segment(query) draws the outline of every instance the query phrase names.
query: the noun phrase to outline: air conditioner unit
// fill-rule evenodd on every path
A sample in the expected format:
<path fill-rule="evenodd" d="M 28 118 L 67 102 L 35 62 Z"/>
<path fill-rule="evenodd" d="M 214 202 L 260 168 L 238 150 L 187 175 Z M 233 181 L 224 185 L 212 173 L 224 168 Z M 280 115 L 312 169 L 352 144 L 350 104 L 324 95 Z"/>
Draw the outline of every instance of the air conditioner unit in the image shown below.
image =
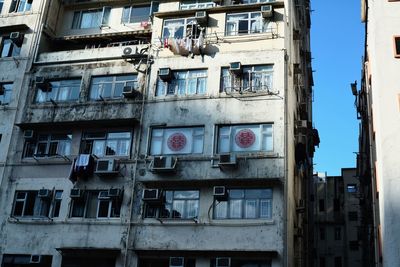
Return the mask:
<path fill-rule="evenodd" d="M 218 165 L 221 167 L 236 167 L 237 165 L 237 158 L 235 154 L 220 154 L 219 156 L 219 160 Z"/>
<path fill-rule="evenodd" d="M 297 127 L 300 128 L 308 128 L 308 121 L 306 120 L 298 120 L 297 123 Z"/>
<path fill-rule="evenodd" d="M 170 172 L 175 171 L 176 168 L 177 158 L 170 156 L 155 156 L 152 161 L 151 164 L 151 171 L 156 172 Z"/>
<path fill-rule="evenodd" d="M 41 76 L 37 76 L 36 78 L 35 76 L 35 81 L 36 87 L 45 92 L 47 92 L 51 91 L 51 86 L 49 82 L 43 77 Z"/>
<path fill-rule="evenodd" d="M 30 258 L 30 264 L 40 264 L 42 260 L 42 259 L 41 255 L 31 255 Z"/>
<path fill-rule="evenodd" d="M 216 258 L 216 262 L 215 267 L 230 267 L 231 265 L 231 258 L 227 257 L 223 257 L 219 258 Z"/>
<path fill-rule="evenodd" d="M 173 78 L 173 74 L 171 69 L 169 68 L 160 68 L 158 74 L 160 79 L 166 82 L 168 82 L 172 80 Z"/>
<path fill-rule="evenodd" d="M 120 198 L 122 194 L 122 190 L 119 188 L 112 188 L 108 190 L 108 197 L 113 198 Z"/>
<path fill-rule="evenodd" d="M 117 162 L 115 159 L 98 159 L 97 162 L 95 172 L 97 174 L 113 174 L 118 173 L 117 168 L 118 163 Z"/>
<path fill-rule="evenodd" d="M 195 13 L 195 18 L 198 24 L 199 25 L 203 27 L 206 27 L 208 24 L 208 15 L 206 11 L 199 11 Z"/>
<path fill-rule="evenodd" d="M 161 191 L 157 189 L 144 189 L 143 191 L 142 200 L 146 202 L 155 202 L 160 201 L 161 197 Z"/>
<path fill-rule="evenodd" d="M 273 9 L 272 5 L 264 5 L 262 6 L 261 7 L 261 11 L 263 18 L 268 18 L 272 17 L 273 13 Z"/>
<path fill-rule="evenodd" d="M 170 257 L 169 263 L 169 267 L 184 267 L 184 257 Z"/>
<path fill-rule="evenodd" d="M 98 195 L 98 199 L 101 200 L 111 199 L 110 198 L 108 195 L 108 191 L 100 191 Z"/>
<path fill-rule="evenodd" d="M 52 191 L 48 189 L 40 189 L 38 192 L 38 197 L 41 198 L 49 198 L 51 197 L 51 193 Z"/>
<path fill-rule="evenodd" d="M 34 138 L 35 135 L 33 130 L 25 130 L 24 133 L 24 139 L 30 139 Z"/>
<path fill-rule="evenodd" d="M 5 91 L 5 88 L 3 84 L 0 84 L 0 95 L 4 95 Z"/>
<path fill-rule="evenodd" d="M 18 32 L 11 32 L 10 35 L 10 40 L 15 44 L 18 46 L 21 46 L 23 42 L 23 40 L 24 38 L 22 33 Z"/>
<path fill-rule="evenodd" d="M 82 190 L 78 188 L 75 188 L 71 189 L 70 193 L 70 197 L 73 198 L 81 198 L 83 195 L 83 190 Z"/>
<path fill-rule="evenodd" d="M 219 201 L 223 201 L 227 200 L 228 196 L 228 193 L 225 187 L 226 186 L 214 186 L 213 189 L 213 195 L 215 199 Z"/>
<path fill-rule="evenodd" d="M 229 71 L 236 74 L 241 74 L 242 72 L 242 67 L 240 62 L 234 62 L 230 63 Z"/>
<path fill-rule="evenodd" d="M 124 97 L 127 98 L 132 98 L 137 96 L 138 94 L 139 96 L 139 91 L 133 86 L 124 86 L 123 88 L 123 92 L 122 92 Z"/>

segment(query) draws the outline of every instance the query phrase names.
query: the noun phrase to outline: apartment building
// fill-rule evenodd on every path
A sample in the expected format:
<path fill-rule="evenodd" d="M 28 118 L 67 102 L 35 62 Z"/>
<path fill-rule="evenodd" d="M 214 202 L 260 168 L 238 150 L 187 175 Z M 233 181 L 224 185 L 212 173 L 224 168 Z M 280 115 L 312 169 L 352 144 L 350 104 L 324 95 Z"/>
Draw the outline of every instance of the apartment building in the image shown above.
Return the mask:
<path fill-rule="evenodd" d="M 395 223 L 399 217 L 397 206 L 398 189 L 400 173 L 396 167 L 400 145 L 399 139 L 395 134 L 398 128 L 399 96 L 399 90 L 397 86 L 397 73 L 400 67 L 399 57 L 400 45 L 398 28 L 400 23 L 397 13 L 400 9 L 399 1 L 385 1 L 377 2 L 365 0 L 361 2 L 361 18 L 365 25 L 366 32 L 365 39 L 365 49 L 362 68 L 361 87 L 359 91 L 354 85 L 353 92 L 356 97 L 357 114 L 360 121 L 360 146 L 358 158 L 358 170 L 368 190 L 366 196 L 371 216 L 371 244 L 370 251 L 373 256 L 374 266 L 398 266 L 398 256 L 399 246 L 397 241 L 399 237 L 399 226 Z"/>
<path fill-rule="evenodd" d="M 315 255 L 313 266 L 326 267 L 359 266 L 370 266 L 365 264 L 364 258 L 369 256 L 364 254 L 364 247 L 369 245 L 364 243 L 363 235 L 363 228 L 364 214 L 362 208 L 363 197 L 362 190 L 358 176 L 355 168 L 342 168 L 342 176 L 328 176 L 324 173 L 319 173 L 314 176 L 314 188 L 311 196 L 312 200 L 310 207 L 312 207 L 314 220 L 312 227 L 315 230 L 313 235 Z"/>
<path fill-rule="evenodd" d="M 305 180 L 311 178 L 313 152 L 319 142 L 318 133 L 312 126 L 312 74 L 309 38 L 310 20 L 310 2 L 302 1 L 155 1 L 32 0 L 32 13 L 39 14 L 37 23 L 29 28 L 37 38 L 30 54 L 32 64 L 21 74 L 20 95 L 14 117 L 6 126 L 14 130 L 1 184 L 1 261 L 3 267 L 13 267 L 26 265 L 71 267 L 80 266 L 152 266 L 189 267 L 308 266 L 309 250 L 306 229 Z M 6 8 L 2 13 L 5 20 L 10 16 Z M 5 0 L 4 7 L 15 2 Z M 11 63 L 15 57 L 6 57 Z"/>

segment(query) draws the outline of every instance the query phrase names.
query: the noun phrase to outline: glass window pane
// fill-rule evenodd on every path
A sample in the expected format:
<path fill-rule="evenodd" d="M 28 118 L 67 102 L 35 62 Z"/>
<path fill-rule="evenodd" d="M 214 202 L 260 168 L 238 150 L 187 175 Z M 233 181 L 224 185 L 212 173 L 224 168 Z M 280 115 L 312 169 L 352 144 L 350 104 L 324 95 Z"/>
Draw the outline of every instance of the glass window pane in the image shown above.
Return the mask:
<path fill-rule="evenodd" d="M 227 214 L 228 202 L 226 201 L 222 201 L 224 202 L 217 202 L 215 208 L 216 209 L 215 214 L 215 218 L 218 219 L 223 219 L 227 218 Z"/>
<path fill-rule="evenodd" d="M 271 218 L 271 200 L 260 200 L 260 218 Z"/>
<path fill-rule="evenodd" d="M 103 156 L 104 154 L 105 141 L 95 140 L 93 143 L 92 154 L 96 155 L 97 156 Z"/>
<path fill-rule="evenodd" d="M 256 200 L 246 200 L 245 203 L 246 218 L 256 218 L 256 214 L 257 202 Z"/>
<path fill-rule="evenodd" d="M 195 199 L 199 198 L 199 191 L 194 191 L 194 190 L 192 191 L 175 191 L 174 194 L 174 198 L 177 199 Z"/>
<path fill-rule="evenodd" d="M 150 6 L 144 6 L 142 7 L 133 7 L 132 10 L 130 20 L 131 23 L 137 23 L 143 21 L 147 21 L 149 18 L 150 10 Z"/>
<path fill-rule="evenodd" d="M 123 23 L 129 23 L 130 7 L 124 7 L 123 10 L 121 21 Z"/>
<path fill-rule="evenodd" d="M 194 218 L 198 216 L 198 200 L 188 200 L 187 203 L 187 218 Z"/>
<path fill-rule="evenodd" d="M 229 201 L 230 207 L 230 218 L 241 218 L 242 214 L 242 200 L 238 199 L 240 200 L 231 200 Z"/>
<path fill-rule="evenodd" d="M 173 205 L 173 211 L 172 217 L 175 218 L 183 218 L 184 216 L 184 205 L 185 201 L 183 200 L 174 200 Z"/>

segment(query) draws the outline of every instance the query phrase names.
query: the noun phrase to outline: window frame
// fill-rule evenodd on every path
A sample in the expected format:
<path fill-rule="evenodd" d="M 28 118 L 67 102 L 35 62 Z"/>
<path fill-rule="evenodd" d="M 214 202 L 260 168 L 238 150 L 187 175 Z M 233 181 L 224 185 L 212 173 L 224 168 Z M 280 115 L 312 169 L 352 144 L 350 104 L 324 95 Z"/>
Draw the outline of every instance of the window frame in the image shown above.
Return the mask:
<path fill-rule="evenodd" d="M 88 97 L 90 101 L 95 101 L 105 99 L 122 99 L 123 97 L 123 87 L 132 85 L 133 84 L 134 89 L 139 87 L 138 79 L 138 75 L 136 74 L 115 74 L 113 75 L 108 75 L 92 76 L 91 79 L 89 91 L 89 95 Z M 103 89 L 103 87 L 105 87 L 109 84 L 111 84 L 110 92 L 110 96 L 103 96 L 102 94 L 96 93 L 96 95 L 95 96 L 93 92 L 94 88 L 93 87 L 98 85 L 98 87 L 97 92 L 101 91 L 103 94 L 106 89 L 108 88 Z M 116 96 L 117 86 L 117 85 L 123 82 L 123 86 L 120 95 Z M 96 79 L 101 79 L 101 78 L 105 79 L 108 78 L 112 78 L 112 81 L 102 81 L 94 83 L 95 78 Z M 136 78 L 133 80 L 128 79 L 124 80 L 119 80 L 119 78 L 124 77 L 128 77 L 131 76 Z"/>
<path fill-rule="evenodd" d="M 227 200 L 215 200 L 213 203 L 213 219 L 216 220 L 272 220 L 273 216 L 273 188 L 230 188 L 225 190 L 229 191 Z M 248 216 L 248 212 L 247 207 L 248 201 L 256 201 L 254 208 L 254 216 Z M 242 197 L 233 197 L 233 191 L 242 191 Z M 259 196 L 255 197 L 250 195 L 255 193 L 258 190 L 261 195 L 265 190 L 266 196 Z M 235 204 L 239 211 L 239 215 L 237 216 L 232 214 Z M 221 203 L 225 206 L 221 212 L 225 214 L 220 214 L 218 208 Z M 261 214 L 263 208 L 266 208 L 267 213 L 264 217 Z M 261 202 L 265 202 L 266 206 L 262 207 Z M 249 195 L 247 197 L 246 193 Z"/>
<path fill-rule="evenodd" d="M 147 5 L 138 5 L 124 6 L 122 12 L 121 20 L 121 24 L 135 24 L 143 22 L 146 22 L 150 20 L 151 8 L 151 4 Z M 139 19 L 132 21 L 132 12 L 134 9 L 141 8 L 147 8 L 148 6 L 148 12 L 145 18 L 145 15 L 137 17 L 139 18 Z M 127 18 L 123 16 L 127 14 Z M 126 19 L 127 19 L 127 21 L 123 21 Z M 130 9 L 127 11 L 125 10 Z M 136 17 L 135 15 L 134 19 Z M 129 13 L 124 13 L 127 12 Z"/>
<path fill-rule="evenodd" d="M 271 21 L 267 19 L 263 18 L 261 11 L 253 11 L 251 12 L 229 13 L 226 14 L 225 25 L 225 36 L 241 36 L 245 35 L 258 34 L 272 32 Z M 247 27 L 246 31 L 241 32 L 240 27 L 244 25 L 244 23 L 240 24 L 241 21 L 247 21 Z M 254 21 L 256 26 L 254 30 L 253 27 L 252 21 Z M 229 27 L 236 28 L 238 30 L 229 30 Z M 240 16 L 247 16 L 247 18 L 240 18 Z M 258 15 L 254 19 L 253 16 Z M 236 15 L 237 19 L 233 19 Z M 258 23 L 258 28 L 257 26 Z"/>
<path fill-rule="evenodd" d="M 9 13 L 19 13 L 31 11 L 33 0 L 11 0 L 12 4 L 10 5 L 10 9 Z"/>
<path fill-rule="evenodd" d="M 20 45 L 15 44 L 11 39 L 9 36 L 1 36 L 0 39 L 1 39 L 0 46 L 0 58 L 19 57 L 20 55 L 22 44 Z"/>
<path fill-rule="evenodd" d="M 197 219 L 199 215 L 200 209 L 200 190 L 196 189 L 168 189 L 161 192 L 163 201 L 162 203 L 145 203 L 145 210 L 143 216 L 145 219 L 150 218 L 172 220 L 190 220 Z M 176 210 L 174 208 L 177 202 L 183 202 L 183 213 L 180 217 L 174 216 Z M 190 201 L 194 203 L 192 204 L 195 209 L 195 216 L 189 216 L 190 207 L 188 207 Z M 179 197 L 175 196 L 175 193 L 181 193 L 194 194 L 194 197 Z M 170 202 L 168 202 L 169 197 L 167 195 L 172 193 L 172 198 Z M 154 216 L 149 215 L 150 211 Z M 168 211 L 168 217 L 163 214 L 167 214 Z M 170 209 L 168 210 L 167 205 Z"/>
<path fill-rule="evenodd" d="M 36 134 L 36 135 L 33 139 L 29 139 L 25 140 L 23 154 L 23 158 L 47 158 L 61 156 L 61 157 L 66 156 L 70 156 L 72 153 L 72 143 L 73 137 L 72 133 L 66 132 L 68 133 L 59 133 L 55 132 L 51 133 L 45 132 L 41 132 Z M 39 145 L 45 145 L 45 153 L 39 154 Z M 57 135 L 64 135 L 68 138 L 64 139 L 58 138 L 54 140 L 53 135 L 56 138 Z M 51 149 L 54 144 L 56 144 L 56 153 L 54 154 L 51 153 Z M 60 151 L 69 153 L 59 153 L 59 147 L 64 147 L 64 151 Z M 29 153 L 28 155 L 28 148 L 29 150 L 33 149 L 34 153 L 33 154 Z M 47 136 L 45 140 L 44 138 L 45 136 Z M 42 138 L 44 139 L 40 140 L 41 136 Z"/>
<path fill-rule="evenodd" d="M 186 96 L 207 95 L 208 87 L 207 89 L 208 77 L 208 69 L 189 69 L 185 70 L 172 70 L 173 78 L 171 81 L 164 81 L 158 77 L 157 80 L 157 84 L 155 94 L 156 97 L 165 97 L 172 96 L 179 97 Z M 190 92 L 192 83 L 190 83 L 195 80 L 195 89 L 192 93 Z"/>
<path fill-rule="evenodd" d="M 7 105 L 11 103 L 12 97 L 13 86 L 13 82 L 7 82 L 3 83 L 0 83 L 0 86 L 3 86 L 4 90 L 4 92 L 1 96 L 0 94 L 0 105 Z"/>
<path fill-rule="evenodd" d="M 205 130 L 205 126 L 189 126 L 185 127 L 151 127 L 150 130 L 149 146 L 148 153 L 151 155 L 189 155 L 194 154 L 199 155 L 204 153 Z M 190 152 L 166 153 L 164 145 L 167 145 L 169 138 L 176 133 L 182 133 L 182 131 L 191 131 L 191 138 L 192 142 L 190 143 L 191 147 Z M 154 153 L 153 150 L 154 146 L 154 142 L 158 142 L 162 141 L 161 142 L 161 149 L 160 153 Z M 195 142 L 200 140 L 198 139 L 201 138 L 201 152 L 195 152 Z M 162 131 L 162 135 L 156 136 L 154 131 Z M 168 134 L 169 131 L 174 132 L 169 135 Z M 184 149 L 184 147 L 181 149 L 177 151 L 179 151 Z M 199 132 L 203 132 L 200 134 Z M 172 151 L 172 149 L 168 149 Z"/>
<path fill-rule="evenodd" d="M 109 129 L 111 130 L 98 131 L 94 130 L 90 130 L 83 132 L 82 137 L 80 143 L 80 153 L 85 154 L 92 154 L 98 157 L 125 157 L 127 158 L 131 156 L 131 152 L 133 143 L 133 133 L 132 129 Z M 107 144 L 116 141 L 117 151 L 118 148 L 123 149 L 121 141 L 128 141 L 127 154 L 108 154 Z M 92 151 L 95 146 L 94 142 L 98 141 L 99 146 L 103 141 L 103 150 L 102 154 L 97 155 Z M 129 132 L 129 137 L 123 138 L 109 138 L 109 135 L 116 134 L 128 134 Z M 93 137 L 85 137 L 88 135 L 93 135 Z M 86 149 L 88 149 L 88 144 L 90 147 L 90 151 Z M 89 142 L 93 142 L 90 145 Z"/>
<path fill-rule="evenodd" d="M 53 190 L 51 197 L 47 198 L 42 198 L 38 196 L 39 190 L 16 190 L 15 192 L 12 210 L 11 215 L 12 217 L 21 218 L 54 218 L 60 216 L 53 216 L 54 214 L 53 210 L 55 209 L 55 192 L 62 192 L 62 190 Z M 16 214 L 17 203 L 22 203 L 22 208 L 20 214 Z M 25 198 L 19 198 L 19 194 L 23 194 Z M 59 202 L 60 207 L 61 205 L 62 199 L 60 197 Z"/>
<path fill-rule="evenodd" d="M 242 124 L 220 125 L 216 125 L 216 141 L 215 154 L 224 154 L 229 153 L 233 154 L 256 153 L 262 152 L 267 153 L 272 153 L 274 150 L 274 123 L 255 123 L 253 124 Z M 240 131 L 249 129 L 251 130 L 254 128 L 256 128 L 261 139 L 258 143 L 259 149 L 251 149 L 247 150 L 246 147 L 241 150 L 237 150 L 233 149 L 235 142 L 237 147 L 236 136 Z M 221 149 L 222 143 L 224 139 L 228 139 L 229 147 L 228 151 Z M 223 128 L 229 128 L 229 134 L 221 134 Z M 267 146 L 271 146 L 271 148 L 266 150 L 263 149 L 263 145 Z M 235 131 L 237 133 L 234 135 Z"/>
<path fill-rule="evenodd" d="M 73 16 L 72 22 L 71 29 L 76 30 L 81 30 L 99 28 L 110 25 L 109 24 L 112 7 L 108 6 L 104 6 L 99 8 L 94 8 L 79 10 L 74 11 Z M 91 21 L 89 26 L 86 26 L 82 25 L 84 15 L 86 14 L 90 14 L 93 13 L 98 13 L 101 15 L 95 15 L 98 16 L 96 24 L 93 24 L 93 17 L 90 17 Z"/>
<path fill-rule="evenodd" d="M 188 37 L 186 33 L 190 33 L 190 34 L 193 39 L 197 39 L 200 35 L 201 30 L 197 23 L 196 19 L 193 17 L 187 17 L 189 18 L 163 19 L 162 36 L 163 39 L 170 38 L 175 38 L 173 39 L 180 38 L 184 38 Z M 174 20 L 176 22 L 183 21 L 183 23 L 182 24 L 178 23 L 173 24 Z M 172 23 L 169 25 L 174 25 L 173 27 L 169 26 L 166 26 L 167 23 Z M 176 35 L 178 31 L 182 31 L 181 34 Z M 166 31 L 168 29 L 169 34 L 167 36 Z M 183 28 L 180 30 L 181 26 Z"/>
<path fill-rule="evenodd" d="M 40 88 L 36 88 L 36 93 L 34 101 L 35 104 L 54 103 L 52 102 L 59 103 L 66 103 L 77 102 L 79 101 L 82 85 L 82 78 L 81 77 L 77 78 L 71 78 L 51 80 L 48 81 L 50 90 L 43 90 Z"/>
<path fill-rule="evenodd" d="M 214 1 L 202 0 L 196 0 L 194 1 L 181 1 L 180 3 L 179 10 L 186 10 L 201 9 L 212 8 L 216 6 L 216 4 Z M 191 3 L 184 3 L 186 2 L 193 2 Z"/>
<path fill-rule="evenodd" d="M 240 75 L 233 73 L 229 71 L 229 67 L 221 67 L 220 88 L 220 93 L 224 92 L 227 93 L 233 93 L 235 90 L 241 93 L 246 92 L 268 92 L 273 91 L 274 81 L 274 64 L 264 64 L 262 65 L 249 65 L 243 66 L 242 71 Z M 260 86 L 256 86 L 257 80 L 259 78 Z M 258 68 L 265 68 L 265 70 L 255 70 Z M 229 87 L 225 85 L 228 83 Z"/>

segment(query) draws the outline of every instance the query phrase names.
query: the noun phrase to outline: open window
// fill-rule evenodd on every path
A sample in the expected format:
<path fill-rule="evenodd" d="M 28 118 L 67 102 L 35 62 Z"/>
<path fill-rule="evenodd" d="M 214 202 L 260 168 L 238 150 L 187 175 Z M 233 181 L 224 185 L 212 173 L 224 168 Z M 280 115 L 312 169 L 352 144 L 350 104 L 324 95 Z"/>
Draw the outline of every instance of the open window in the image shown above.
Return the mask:
<path fill-rule="evenodd" d="M 42 86 L 42 83 L 36 83 L 36 94 L 35 103 L 61 102 L 68 102 L 77 101 L 79 98 L 81 83 L 81 78 L 77 79 L 71 79 L 53 80 L 45 81 L 46 87 Z M 40 76 L 36 78 L 41 78 Z"/>
<path fill-rule="evenodd" d="M 70 215 L 71 218 L 96 218 L 100 219 L 105 218 L 120 218 L 120 213 L 122 198 L 122 194 L 116 195 L 110 195 L 109 192 L 111 190 L 88 190 L 77 196 L 72 198 L 72 202 L 71 206 Z"/>
<path fill-rule="evenodd" d="M 46 218 L 54 217 L 58 217 L 60 209 L 62 191 L 58 190 L 54 191 L 49 189 L 40 189 L 42 190 L 18 191 L 15 192 L 14 203 L 12 213 L 12 217 L 48 217 Z"/>
<path fill-rule="evenodd" d="M 90 94 L 89 98 L 92 100 L 111 99 L 117 99 L 123 97 L 124 87 L 131 86 L 133 90 L 137 90 L 138 86 L 137 75 L 133 75 L 120 75 L 98 76 L 92 77 L 90 89 Z"/>
<path fill-rule="evenodd" d="M 11 98 L 12 92 L 13 83 L 0 83 L 0 105 L 5 105 L 10 103 L 11 102 Z"/>
<path fill-rule="evenodd" d="M 97 9 L 93 9 L 76 11 L 74 13 L 72 25 L 71 29 L 78 29 L 99 28 L 104 26 L 108 26 L 111 11 L 112 7 L 106 6 L 105 7 Z"/>
<path fill-rule="evenodd" d="M 156 96 L 163 96 L 176 95 L 180 96 L 191 95 L 203 95 L 207 93 L 207 89 L 208 71 L 205 69 L 179 70 L 173 71 L 169 69 L 169 75 L 167 80 L 165 75 L 163 74 L 165 69 L 160 69 L 156 92 Z"/>

